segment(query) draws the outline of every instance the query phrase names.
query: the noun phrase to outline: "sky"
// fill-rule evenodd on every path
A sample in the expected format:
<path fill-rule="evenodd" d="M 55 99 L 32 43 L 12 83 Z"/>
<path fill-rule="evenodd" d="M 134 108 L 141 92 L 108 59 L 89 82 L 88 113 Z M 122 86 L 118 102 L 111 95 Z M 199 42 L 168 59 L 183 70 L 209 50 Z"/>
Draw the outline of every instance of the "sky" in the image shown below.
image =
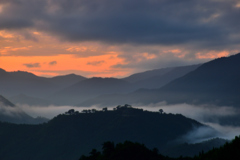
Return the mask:
<path fill-rule="evenodd" d="M 39 76 L 43 76 L 48 77 L 73 73 L 87 77 L 125 77 L 134 73 L 154 69 L 203 63 L 219 57 L 232 55 L 240 52 L 240 1 L 238 0 L 163 0 L 120 0 L 116 1 L 110 0 L 0 0 L 0 68 L 9 71 L 15 71 L 19 70 L 31 72 Z"/>

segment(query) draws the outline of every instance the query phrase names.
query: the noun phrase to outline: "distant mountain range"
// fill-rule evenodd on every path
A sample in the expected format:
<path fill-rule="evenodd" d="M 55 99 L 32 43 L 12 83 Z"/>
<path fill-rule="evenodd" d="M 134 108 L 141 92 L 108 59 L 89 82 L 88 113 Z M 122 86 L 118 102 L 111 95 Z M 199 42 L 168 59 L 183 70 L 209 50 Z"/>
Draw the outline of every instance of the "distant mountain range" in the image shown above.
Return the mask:
<path fill-rule="evenodd" d="M 15 72 L 6 72 L 5 70 L 1 69 L 0 70 L 0 94 L 8 97 L 15 96 L 19 94 L 24 94 L 29 96 L 38 97 L 42 97 L 40 98 L 46 97 L 51 94 L 66 87 L 71 86 L 71 85 L 87 78 L 80 76 L 72 74 L 63 76 L 59 76 L 51 78 L 40 77 L 28 72 L 19 71 Z"/>
<path fill-rule="evenodd" d="M 0 72 L 0 93 L 15 103 L 34 105 L 72 105 L 83 106 L 100 105 L 104 106 L 109 105 L 116 105 L 125 103 L 132 104 L 145 104 L 156 103 L 164 101 L 170 104 L 182 103 L 199 104 L 210 104 L 224 106 L 240 106 L 240 84 L 239 86 L 240 74 L 237 68 L 240 68 L 240 53 L 232 56 L 228 57 L 219 58 L 203 64 L 159 69 L 134 74 L 128 77 L 120 79 L 112 78 L 99 78 L 95 77 L 91 78 L 87 78 L 73 74 L 49 78 L 39 77 L 30 73 L 21 71 L 15 72 L 7 72 L 1 69 Z"/>
<path fill-rule="evenodd" d="M 228 57 L 219 58 L 209 62 L 203 64 L 199 67 L 193 71 L 188 73 L 187 74 L 168 83 L 162 87 L 158 89 L 143 89 L 127 94 L 115 94 L 103 95 L 93 99 L 88 100 L 80 104 L 86 106 L 96 104 L 108 105 L 112 105 L 121 104 L 122 102 L 132 104 L 144 104 L 157 103 L 163 101 L 174 104 L 175 103 L 205 104 L 211 104 L 223 106 L 232 106 L 239 107 L 240 103 L 240 74 L 239 70 L 240 66 L 240 53 L 232 56 Z"/>
<path fill-rule="evenodd" d="M 0 68 L 0 93 L 15 103 L 23 104 L 36 105 L 48 105 L 52 104 L 57 105 L 76 105 L 88 100 L 104 94 L 129 93 L 141 88 L 159 88 L 163 86 L 171 81 L 184 75 L 194 70 L 201 65 L 193 65 L 191 66 L 187 66 L 167 68 L 152 70 L 140 73 L 134 74 L 128 77 L 122 79 L 110 78 L 102 78 L 94 77 L 88 79 L 84 77 L 72 74 L 63 76 L 59 76 L 51 78 L 39 77 L 31 73 L 19 71 L 15 72 L 7 72 Z"/>
<path fill-rule="evenodd" d="M 138 88 L 154 89 L 159 88 L 176 79 L 183 76 L 192 71 L 193 71 L 198 68 L 202 64 L 197 65 L 183 66 L 177 67 L 167 68 L 152 70 L 140 73 L 134 74 L 128 77 L 122 79 L 135 84 L 135 87 Z"/>
<path fill-rule="evenodd" d="M 213 136 L 216 131 L 194 120 L 185 117 L 179 114 L 161 114 L 158 112 L 151 112 L 124 106 L 116 108 L 114 111 L 107 111 L 107 109 L 100 111 L 92 110 L 86 113 L 81 113 L 70 110 L 64 114 L 59 115 L 51 120 L 47 123 L 39 125 L 19 125 L 0 122 L 0 159 L 25 159 L 44 160 L 57 159 L 62 160 L 66 159 L 70 160 L 74 159 L 78 159 L 80 155 L 89 153 L 92 148 L 100 149 L 103 142 L 108 141 L 112 141 L 116 143 L 123 142 L 126 140 L 142 143 L 151 148 L 156 147 L 160 150 L 166 147 L 167 144 L 174 141 L 193 130 L 203 127 L 208 128 Z"/>

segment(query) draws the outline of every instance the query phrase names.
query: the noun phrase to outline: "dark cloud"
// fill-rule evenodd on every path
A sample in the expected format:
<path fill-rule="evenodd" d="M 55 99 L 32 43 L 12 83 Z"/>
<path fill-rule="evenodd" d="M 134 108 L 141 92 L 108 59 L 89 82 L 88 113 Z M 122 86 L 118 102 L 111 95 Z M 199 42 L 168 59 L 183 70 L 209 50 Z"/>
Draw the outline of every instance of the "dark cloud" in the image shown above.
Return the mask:
<path fill-rule="evenodd" d="M 136 54 L 130 55 L 132 54 L 126 55 L 128 54 L 123 55 L 119 55 L 119 57 L 123 58 L 128 63 L 122 64 L 118 64 L 111 66 L 112 68 L 121 69 L 119 68 L 125 69 L 129 69 L 131 68 L 135 70 L 132 72 L 140 72 L 146 70 L 156 69 L 163 68 L 172 67 L 189 65 L 198 64 L 205 62 L 206 62 L 206 60 L 198 59 L 189 59 L 185 57 L 186 58 L 180 58 L 171 53 L 165 53 L 167 54 L 159 55 L 155 58 L 151 59 L 147 59 L 147 58 L 143 56 L 136 57 Z M 140 61 L 136 60 L 139 59 L 140 59 Z"/>
<path fill-rule="evenodd" d="M 105 62 L 106 61 L 95 61 L 91 62 L 88 62 L 87 65 L 98 66 Z"/>
<path fill-rule="evenodd" d="M 215 49 L 232 48 L 237 48 L 240 42 L 240 25 L 239 21 L 240 11 L 240 7 L 235 7 L 239 0 L 203 0 L 199 1 L 187 0 L 176 1 L 162 0 L 120 0 L 118 1 L 106 0 L 36 0 L 6 0 L 0 2 L 4 6 L 0 15 L 0 29 L 14 29 L 31 28 L 50 33 L 50 34 L 61 37 L 62 40 L 71 41 L 100 41 L 106 43 L 125 44 L 123 43 L 142 45 L 191 45 L 195 48 Z"/>
<path fill-rule="evenodd" d="M 57 63 L 57 61 L 53 61 L 49 62 L 49 65 L 56 65 Z"/>
<path fill-rule="evenodd" d="M 26 64 L 22 64 L 28 68 L 40 68 L 41 67 L 40 63 L 30 63 Z"/>

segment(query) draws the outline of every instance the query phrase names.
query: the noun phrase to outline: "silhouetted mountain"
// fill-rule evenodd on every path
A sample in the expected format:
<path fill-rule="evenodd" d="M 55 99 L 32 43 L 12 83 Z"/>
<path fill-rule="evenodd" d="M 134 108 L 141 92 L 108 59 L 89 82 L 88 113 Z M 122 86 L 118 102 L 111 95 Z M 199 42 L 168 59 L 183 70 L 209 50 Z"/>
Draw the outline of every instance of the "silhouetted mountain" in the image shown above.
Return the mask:
<path fill-rule="evenodd" d="M 193 130 L 199 127 L 207 127 L 194 120 L 190 119 L 178 114 L 177 115 L 169 114 L 161 114 L 157 112 L 150 112 L 127 107 L 119 107 L 113 111 L 107 111 L 107 108 L 102 111 L 98 111 L 94 110 L 83 113 L 74 112 L 74 110 L 70 110 L 64 114 L 58 116 L 48 122 L 49 123 L 38 125 L 17 125 L 4 123 L 0 123 L 0 139 L 1 143 L 0 148 L 0 159 L 31 159 L 38 160 L 43 159 L 48 160 L 52 159 L 65 160 L 78 159 L 82 154 L 86 154 L 93 148 L 100 149 L 103 142 L 108 141 L 112 141 L 116 143 L 123 142 L 127 140 L 142 143 L 151 148 L 156 147 L 160 149 L 164 148 L 168 142 L 175 140 Z"/>
<path fill-rule="evenodd" d="M 28 95 L 37 96 L 45 96 L 50 92 L 52 92 L 57 89 L 57 85 L 51 83 L 46 80 L 46 78 L 35 76 L 34 74 L 26 72 L 18 71 L 16 72 L 6 72 L 3 77 L 2 75 L 0 78 L 0 94 L 2 94 L 9 97 L 10 96 L 11 96 L 23 93 Z"/>
<path fill-rule="evenodd" d="M 14 107 L 15 105 L 1 95 L 0 96 L 0 105 L 5 106 Z"/>
<path fill-rule="evenodd" d="M 183 76 L 192 71 L 198 68 L 201 65 L 193 65 L 189 66 L 185 66 L 168 68 L 154 70 L 141 73 L 138 73 L 123 79 L 131 82 L 135 82 L 133 84 L 136 88 L 140 88 L 155 89 L 159 88 L 165 85 L 173 80 Z"/>
<path fill-rule="evenodd" d="M 147 160 L 145 159 L 152 160 L 239 160 L 240 158 L 239 148 L 240 146 L 240 137 L 236 136 L 234 140 L 218 148 L 214 148 L 206 153 L 204 153 L 204 151 L 199 152 L 199 155 L 196 156 L 192 158 L 188 157 L 183 157 L 181 156 L 177 158 L 170 158 L 166 156 L 159 154 L 157 149 L 153 149 L 151 150 L 147 148 L 144 144 L 135 143 L 128 141 L 127 141 L 123 143 L 119 143 L 115 145 L 113 142 L 107 142 L 103 143 L 102 150 L 102 152 L 97 151 L 99 150 L 93 149 L 89 154 L 89 156 L 84 156 L 86 155 L 81 156 L 79 160 L 130 160 L 134 159 L 141 160 Z"/>
<path fill-rule="evenodd" d="M 53 100 L 57 103 L 75 105 L 81 102 L 82 101 L 98 96 L 102 94 L 123 93 L 127 93 L 135 90 L 135 87 L 129 83 L 123 80 L 114 78 L 99 78 L 95 77 L 93 78 L 87 79 L 77 83 L 69 87 L 64 89 L 50 97 Z"/>
<path fill-rule="evenodd" d="M 215 160 L 227 160 L 225 159 L 234 160 L 239 160 L 240 158 L 240 154 L 239 150 L 240 146 L 240 136 L 236 136 L 235 139 L 228 143 L 227 143 L 223 146 L 219 148 L 214 148 L 206 153 L 201 152 L 197 158 L 200 160 L 204 160 L 208 159 Z"/>
<path fill-rule="evenodd" d="M 91 105 L 96 104 L 111 105 L 115 105 L 121 103 L 125 103 L 136 104 L 141 103 L 146 104 L 155 103 L 163 101 L 167 101 L 169 103 L 180 103 L 203 104 L 225 105 L 232 106 L 236 106 L 236 107 L 240 105 L 240 87 L 239 83 L 240 79 L 240 73 L 238 70 L 240 67 L 240 53 L 229 57 L 219 58 L 201 65 L 200 67 L 184 76 L 174 80 L 166 85 L 159 89 L 142 89 L 135 92 L 124 95 L 115 94 L 102 96 L 84 102 L 82 105 Z"/>
<path fill-rule="evenodd" d="M 29 105 L 42 106 L 57 105 L 56 103 L 52 102 L 49 100 L 41 98 L 33 97 L 28 96 L 24 94 L 18 94 L 20 95 L 13 96 L 8 98 L 10 101 L 16 104 L 25 104 Z"/>
<path fill-rule="evenodd" d="M 239 70 L 240 66 L 240 53 L 232 56 L 228 57 L 219 58 L 204 64 L 200 67 L 194 71 L 172 82 L 161 88 L 160 92 L 168 92 L 181 93 L 182 97 L 179 100 L 179 102 L 206 103 L 210 103 L 218 105 L 225 105 L 236 106 L 240 104 L 240 87 L 239 83 L 240 79 L 240 74 Z"/>
<path fill-rule="evenodd" d="M 200 66 L 201 65 L 192 65 L 194 66 L 189 66 L 169 68 L 154 70 L 141 73 L 135 74 L 129 77 L 123 79 L 107 78 L 92 78 L 82 81 L 59 92 L 55 94 L 50 98 L 54 100 L 55 104 L 56 103 L 75 105 L 92 98 L 105 94 L 111 94 L 118 93 L 116 94 L 124 93 L 128 93 L 140 88 L 158 88 L 175 79 L 181 76 L 186 74 Z"/>
<path fill-rule="evenodd" d="M 131 83 L 136 83 L 136 82 L 145 80 L 149 78 L 151 78 L 157 76 L 161 76 L 173 70 L 175 68 L 161 68 L 163 69 L 158 69 L 146 71 L 144 72 L 136 73 L 125 78 L 122 79 L 124 80 Z"/>
<path fill-rule="evenodd" d="M 11 97 L 20 94 L 24 94 L 30 96 L 41 98 L 47 97 L 51 94 L 80 81 L 86 79 L 86 78 L 72 74 L 63 76 L 59 76 L 51 78 L 40 77 L 28 72 L 19 71 L 13 72 L 7 72 L 2 69 L 0 71 L 0 94 L 5 95 L 3 96 Z"/>
<path fill-rule="evenodd" d="M 59 86 L 61 90 L 62 89 L 68 87 L 79 82 L 88 79 L 84 77 L 79 75 L 73 74 L 67 74 L 69 75 L 55 76 L 57 77 L 48 78 L 48 82 L 49 80 L 50 82 L 55 84 Z"/>
<path fill-rule="evenodd" d="M 227 140 L 219 138 L 215 138 L 213 139 L 212 139 L 198 143 L 190 144 L 189 143 L 179 144 L 175 146 L 170 147 L 162 150 L 160 153 L 165 156 L 173 157 L 177 158 L 176 157 L 184 156 L 182 157 L 193 157 L 198 155 L 202 151 L 206 153 L 207 152 L 214 148 L 218 148 L 222 146 L 226 143 L 230 141 L 228 140 Z"/>
<path fill-rule="evenodd" d="M 4 122 L 8 122 L 20 124 L 37 124 L 45 122 L 49 121 L 47 120 L 49 119 L 38 117 L 39 118 L 34 118 L 25 113 L 24 111 L 19 108 L 2 96 L 0 94 L 0 121 Z"/>
<path fill-rule="evenodd" d="M 177 67 L 160 69 L 148 71 L 142 73 L 138 73 L 123 79 L 109 78 L 96 78 L 96 77 L 88 79 L 84 77 L 78 75 L 72 74 L 62 76 L 58 76 L 50 78 L 40 77 L 35 75 L 31 73 L 21 71 L 13 72 L 7 72 L 1 69 L 0 72 L 0 93 L 8 97 L 16 103 L 34 105 L 46 105 L 50 104 L 61 105 L 75 105 L 80 103 L 84 101 L 104 94 L 123 93 L 127 93 L 132 92 L 140 88 L 157 88 L 161 87 L 167 83 L 199 67 L 199 65 L 192 65 L 194 66 Z"/>

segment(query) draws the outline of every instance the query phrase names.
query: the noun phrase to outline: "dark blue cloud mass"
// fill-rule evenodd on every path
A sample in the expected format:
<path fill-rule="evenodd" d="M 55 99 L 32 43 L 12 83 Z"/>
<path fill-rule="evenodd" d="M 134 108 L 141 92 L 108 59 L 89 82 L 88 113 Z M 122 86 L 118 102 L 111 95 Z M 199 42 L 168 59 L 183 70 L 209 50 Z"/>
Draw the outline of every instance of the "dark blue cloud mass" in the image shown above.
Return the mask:
<path fill-rule="evenodd" d="M 183 0 L 179 1 L 173 0 L 120 0 L 116 1 L 110 0 L 22 0 L 1 0 L 2 10 L 0 14 L 0 29 L 9 29 L 13 30 L 28 29 L 34 29 L 45 32 L 58 37 L 65 41 L 97 41 L 112 44 L 159 45 L 192 45 L 197 48 L 222 49 L 228 47 L 237 48 L 240 43 L 240 23 L 239 19 L 240 15 L 240 9 L 239 0 Z"/>

